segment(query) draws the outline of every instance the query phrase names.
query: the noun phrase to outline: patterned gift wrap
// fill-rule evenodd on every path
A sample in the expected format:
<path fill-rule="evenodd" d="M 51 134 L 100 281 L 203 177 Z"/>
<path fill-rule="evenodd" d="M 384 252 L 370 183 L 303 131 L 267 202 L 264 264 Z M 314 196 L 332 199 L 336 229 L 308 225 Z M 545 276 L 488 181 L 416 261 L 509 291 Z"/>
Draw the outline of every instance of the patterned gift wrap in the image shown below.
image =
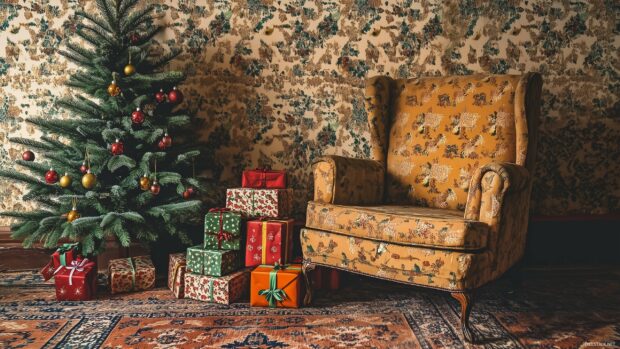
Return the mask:
<path fill-rule="evenodd" d="M 222 277 L 217 277 L 187 273 L 185 276 L 185 297 L 202 301 L 223 304 L 229 304 L 241 298 L 246 295 L 249 288 L 250 274 L 251 269 L 247 268 Z"/>
<path fill-rule="evenodd" d="M 228 209 L 221 209 L 212 209 L 205 215 L 205 234 L 203 247 L 211 249 L 240 250 L 241 242 L 242 218 L 239 213 L 232 212 Z"/>
<path fill-rule="evenodd" d="M 302 303 L 305 289 L 303 284 L 300 264 L 292 264 L 288 265 L 278 265 L 274 266 L 260 265 L 251 272 L 250 295 L 250 305 L 258 307 L 270 307 L 299 308 Z"/>
<path fill-rule="evenodd" d="M 263 189 L 241 188 L 227 189 L 226 207 L 236 212 L 239 212 L 249 217 L 284 217 L 289 216 L 292 210 L 292 199 L 293 193 L 292 189 Z"/>
<path fill-rule="evenodd" d="M 168 281 L 168 287 L 174 294 L 178 298 L 184 298 L 184 278 L 186 270 L 186 258 L 185 253 L 178 253 L 174 254 L 170 254 L 169 258 Z"/>
<path fill-rule="evenodd" d="M 243 171 L 242 176 L 242 188 L 258 188 L 281 189 L 286 189 L 286 172 L 282 170 L 258 169 L 254 169 L 252 170 L 247 170 Z"/>
<path fill-rule="evenodd" d="M 61 266 L 57 271 L 54 278 L 57 300 L 62 301 L 79 301 L 90 300 L 94 298 L 96 291 L 96 286 L 97 270 L 94 262 L 85 259 L 77 260 L 72 260 L 67 266 Z"/>
<path fill-rule="evenodd" d="M 148 289 L 154 287 L 155 281 L 155 268 L 149 256 L 137 256 L 139 257 L 126 258 L 110 260 L 108 266 L 110 289 L 112 294 L 131 291 Z"/>
<path fill-rule="evenodd" d="M 201 246 L 195 246 L 187 249 L 187 272 L 196 274 L 214 276 L 222 276 L 230 273 L 240 268 L 240 252 L 233 250 L 216 250 L 206 249 Z"/>
<path fill-rule="evenodd" d="M 254 266 L 262 264 L 266 265 L 285 264 L 289 262 L 289 258 L 292 254 L 292 238 L 294 219 L 286 220 L 256 220 L 247 222 L 247 235 L 245 265 L 247 267 Z"/>

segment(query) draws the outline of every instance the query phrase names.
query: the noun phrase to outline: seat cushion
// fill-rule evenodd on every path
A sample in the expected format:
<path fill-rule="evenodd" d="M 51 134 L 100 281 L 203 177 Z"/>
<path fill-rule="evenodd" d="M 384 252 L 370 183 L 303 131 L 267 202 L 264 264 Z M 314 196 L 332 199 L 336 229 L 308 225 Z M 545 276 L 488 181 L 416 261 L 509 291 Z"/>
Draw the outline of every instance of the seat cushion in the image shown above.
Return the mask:
<path fill-rule="evenodd" d="M 398 245 L 393 243 L 365 239 L 312 229 L 304 228 L 301 233 L 301 241 L 304 260 L 374 277 L 410 284 L 441 289 L 458 291 L 476 288 L 498 277 L 504 271 L 490 267 L 492 258 L 491 252 L 487 250 L 480 252 L 456 251 L 413 246 Z"/>
<path fill-rule="evenodd" d="M 345 206 L 312 201 L 308 203 L 306 227 L 343 234 L 348 236 L 357 237 L 389 242 L 397 244 L 459 250 L 479 250 L 485 248 L 489 231 L 488 225 L 478 221 L 464 219 L 462 211 L 408 206 L 396 206 L 392 205 L 378 206 Z"/>

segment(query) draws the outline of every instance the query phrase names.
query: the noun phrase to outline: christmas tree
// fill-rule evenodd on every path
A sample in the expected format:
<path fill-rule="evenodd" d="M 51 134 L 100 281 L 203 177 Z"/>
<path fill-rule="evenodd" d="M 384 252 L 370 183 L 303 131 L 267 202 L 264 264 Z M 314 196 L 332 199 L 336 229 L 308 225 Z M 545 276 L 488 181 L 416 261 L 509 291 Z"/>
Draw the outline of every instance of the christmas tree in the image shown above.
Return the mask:
<path fill-rule="evenodd" d="M 195 176 L 195 171 L 202 171 L 200 164 L 211 163 L 204 144 L 197 144 L 200 120 L 178 110 L 184 95 L 175 86 L 185 80 L 184 73 L 177 71 L 165 71 L 164 67 L 180 52 L 173 50 L 168 53 L 156 55 L 152 54 L 153 37 L 163 28 L 155 23 L 153 6 L 138 6 L 139 0 L 96 0 L 97 11 L 76 11 L 76 40 L 70 40 L 61 54 L 78 66 L 77 71 L 70 75 L 66 83 L 72 90 L 72 96 L 58 99 L 57 105 L 68 112 L 69 117 L 61 119 L 32 118 L 25 120 L 39 128 L 44 135 L 38 140 L 13 137 L 9 141 L 25 145 L 28 149 L 16 163 L 29 171 L 0 170 L 0 176 L 26 184 L 27 191 L 22 200 L 37 202 L 36 210 L 29 212 L 1 212 L 2 216 L 17 217 L 17 223 L 12 225 L 12 237 L 23 240 L 25 248 L 40 240 L 47 247 L 55 247 L 60 239 L 80 242 L 83 254 L 96 254 L 102 251 L 106 238 L 115 237 L 125 247 L 133 241 L 151 242 L 168 235 L 176 236 L 185 243 L 191 243 L 188 232 L 198 230 L 202 203 L 194 197 L 209 191 Z"/>

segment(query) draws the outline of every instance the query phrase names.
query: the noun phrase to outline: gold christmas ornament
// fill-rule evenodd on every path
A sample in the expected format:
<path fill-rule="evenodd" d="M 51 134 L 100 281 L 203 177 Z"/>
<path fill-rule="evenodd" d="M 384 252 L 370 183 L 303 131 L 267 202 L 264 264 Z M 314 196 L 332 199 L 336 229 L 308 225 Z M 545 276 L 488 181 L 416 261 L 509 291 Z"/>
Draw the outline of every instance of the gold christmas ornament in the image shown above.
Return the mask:
<path fill-rule="evenodd" d="M 130 63 L 128 63 L 124 68 L 124 74 L 127 76 L 133 75 L 135 72 L 135 67 Z"/>
<path fill-rule="evenodd" d="M 119 95 L 121 93 L 121 89 L 117 85 L 115 80 L 113 80 L 109 86 L 108 85 L 107 91 L 109 95 L 114 97 Z"/>
<path fill-rule="evenodd" d="M 141 190 L 145 191 L 150 189 L 151 185 L 151 182 L 148 176 L 145 173 L 145 175 L 141 177 L 139 182 Z"/>
<path fill-rule="evenodd" d="M 73 202 L 73 206 L 71 211 L 67 213 L 66 218 L 68 222 L 71 222 L 81 217 L 78 211 L 77 210 L 77 199 L 75 198 L 71 201 Z"/>
<path fill-rule="evenodd" d="M 60 187 L 64 188 L 68 188 L 71 185 L 72 181 L 71 177 L 67 174 L 69 173 L 66 173 L 60 178 L 59 183 Z"/>
<path fill-rule="evenodd" d="M 85 189 L 91 189 L 95 187 L 97 180 L 96 182 L 96 177 L 95 175 L 91 173 L 90 168 L 82 178 L 82 184 Z"/>

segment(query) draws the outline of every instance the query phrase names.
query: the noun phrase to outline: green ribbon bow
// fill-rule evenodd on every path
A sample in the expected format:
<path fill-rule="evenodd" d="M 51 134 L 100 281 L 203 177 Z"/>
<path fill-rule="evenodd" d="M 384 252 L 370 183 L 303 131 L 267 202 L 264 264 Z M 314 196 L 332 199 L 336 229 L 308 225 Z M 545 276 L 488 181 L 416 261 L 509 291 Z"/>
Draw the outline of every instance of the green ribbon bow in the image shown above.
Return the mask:
<path fill-rule="evenodd" d="M 128 258 L 127 258 L 131 267 L 132 277 L 132 286 L 131 290 L 133 290 L 135 289 L 136 273 L 134 263 L 131 257 L 130 257 Z"/>
<path fill-rule="evenodd" d="M 259 290 L 258 294 L 265 297 L 270 307 L 275 309 L 277 302 L 282 302 L 287 296 L 284 290 L 277 288 L 277 271 L 287 269 L 294 270 L 300 270 L 300 268 L 293 267 L 289 267 L 276 263 L 275 266 L 268 266 L 273 268 L 269 275 L 269 281 L 270 285 L 268 289 Z M 265 264 L 260 266 L 266 266 Z"/>
<path fill-rule="evenodd" d="M 65 243 L 63 244 L 57 248 L 56 252 L 60 253 L 59 254 L 60 264 L 63 266 L 67 266 L 66 260 L 66 256 L 65 254 L 73 249 L 73 248 L 77 247 L 78 243 Z"/>

